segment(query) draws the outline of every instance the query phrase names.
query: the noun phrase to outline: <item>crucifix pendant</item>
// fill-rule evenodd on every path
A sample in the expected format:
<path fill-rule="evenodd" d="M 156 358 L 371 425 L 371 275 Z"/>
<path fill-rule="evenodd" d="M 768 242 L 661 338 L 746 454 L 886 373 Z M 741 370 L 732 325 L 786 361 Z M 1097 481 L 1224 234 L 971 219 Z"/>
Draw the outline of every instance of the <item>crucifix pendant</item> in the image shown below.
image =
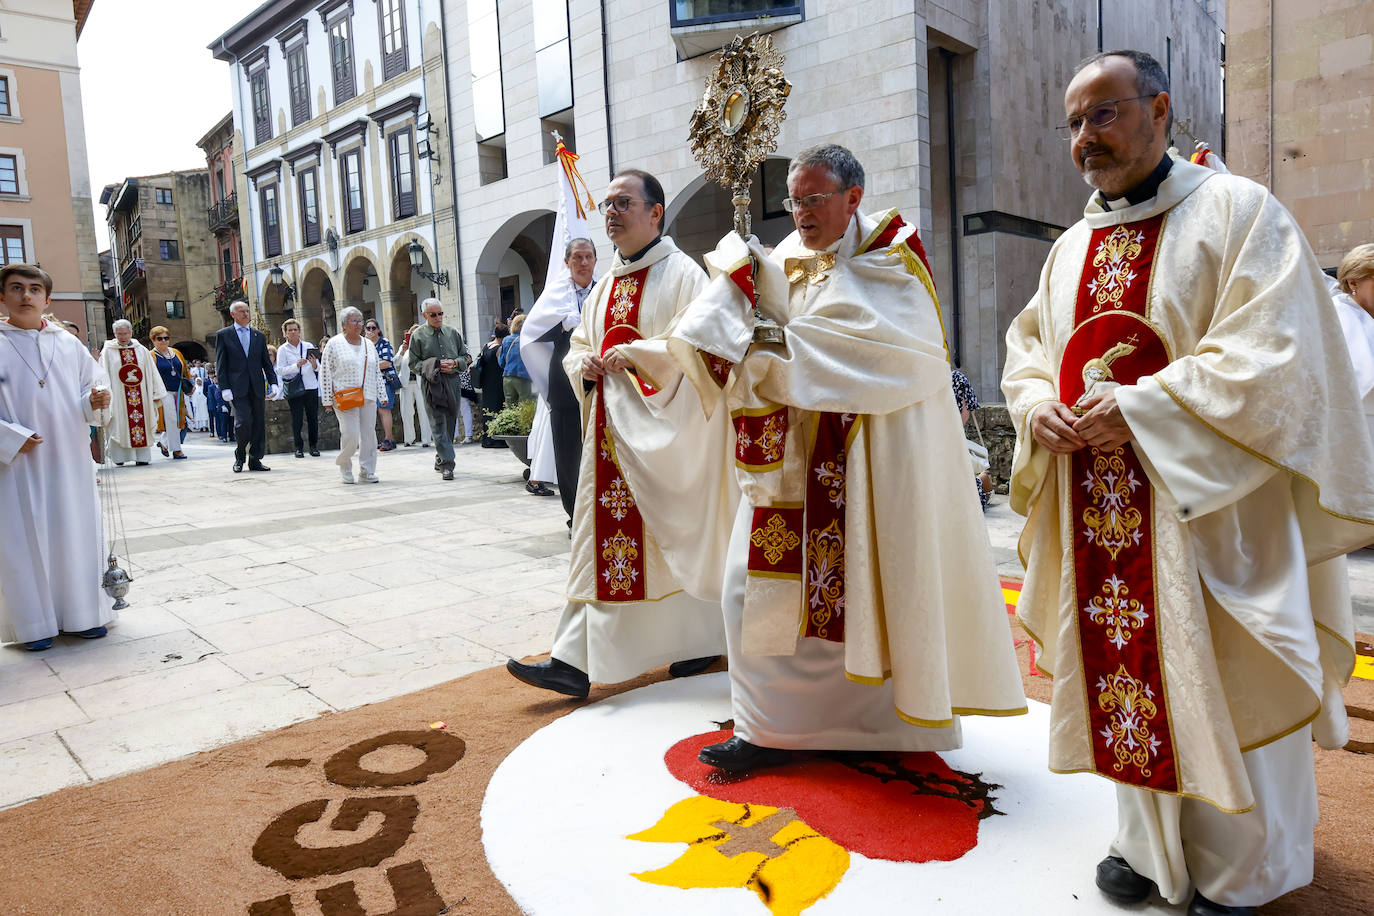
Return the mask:
<path fill-rule="evenodd" d="M 41 379 L 39 381 L 40 388 L 44 388 L 46 383 L 45 384 L 45 380 Z"/>

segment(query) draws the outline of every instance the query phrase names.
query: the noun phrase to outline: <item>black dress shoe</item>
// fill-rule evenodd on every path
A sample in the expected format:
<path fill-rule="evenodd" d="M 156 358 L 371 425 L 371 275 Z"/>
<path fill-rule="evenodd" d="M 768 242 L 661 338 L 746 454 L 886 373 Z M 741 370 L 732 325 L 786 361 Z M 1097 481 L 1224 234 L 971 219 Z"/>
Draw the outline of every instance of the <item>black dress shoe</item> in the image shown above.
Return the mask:
<path fill-rule="evenodd" d="M 544 497 L 555 495 L 555 491 L 540 483 L 527 482 L 525 486 L 526 491 L 532 495 Z"/>
<path fill-rule="evenodd" d="M 675 662 L 669 665 L 669 675 L 675 678 L 689 677 L 703 672 L 712 666 L 721 657 L 717 655 Z"/>
<path fill-rule="evenodd" d="M 557 659 L 552 658 L 547 661 L 535 664 L 525 664 L 509 658 L 506 666 L 509 673 L 526 684 L 578 698 L 586 698 L 589 692 L 589 678 L 585 672 Z"/>
<path fill-rule="evenodd" d="M 1254 908 L 1247 906 L 1229 906 L 1213 902 L 1198 892 L 1196 892 L 1187 910 L 1188 916 L 1254 916 Z"/>
<path fill-rule="evenodd" d="M 241 459 L 236 459 L 234 463 L 233 468 L 234 473 L 240 473 L 243 469 L 244 465 L 244 461 Z"/>
<path fill-rule="evenodd" d="M 777 766 L 790 762 L 798 756 L 799 752 L 791 750 L 765 747 L 754 745 L 739 736 L 733 736 L 722 742 L 704 747 L 699 753 L 699 761 L 720 769 L 733 773 L 743 773 L 764 768 Z"/>
<path fill-rule="evenodd" d="M 454 480 L 454 471 L 451 469 L 446 469 L 442 471 L 442 479 L 445 481 L 450 481 Z"/>
<path fill-rule="evenodd" d="M 1124 859 L 1116 856 L 1109 856 L 1098 864 L 1096 872 L 1096 884 L 1101 891 L 1116 902 L 1124 904 L 1132 904 L 1141 902 L 1148 898 L 1155 886 L 1153 881 L 1135 872 Z"/>
<path fill-rule="evenodd" d="M 251 472 L 266 472 L 271 470 L 270 468 L 259 461 L 250 461 L 248 465 L 248 470 Z"/>
<path fill-rule="evenodd" d="M 299 459 L 304 457 L 304 451 L 301 449 L 296 449 L 293 456 Z"/>

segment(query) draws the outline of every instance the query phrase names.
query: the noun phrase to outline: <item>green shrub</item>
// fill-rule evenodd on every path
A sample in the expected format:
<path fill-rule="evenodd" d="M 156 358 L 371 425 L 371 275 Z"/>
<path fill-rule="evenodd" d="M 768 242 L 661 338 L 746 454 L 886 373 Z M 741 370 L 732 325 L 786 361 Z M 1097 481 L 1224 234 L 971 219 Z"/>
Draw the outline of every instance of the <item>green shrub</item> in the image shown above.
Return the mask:
<path fill-rule="evenodd" d="M 504 408 L 487 422 L 487 436 L 526 436 L 530 433 L 537 405 L 535 399 L 528 399 Z"/>

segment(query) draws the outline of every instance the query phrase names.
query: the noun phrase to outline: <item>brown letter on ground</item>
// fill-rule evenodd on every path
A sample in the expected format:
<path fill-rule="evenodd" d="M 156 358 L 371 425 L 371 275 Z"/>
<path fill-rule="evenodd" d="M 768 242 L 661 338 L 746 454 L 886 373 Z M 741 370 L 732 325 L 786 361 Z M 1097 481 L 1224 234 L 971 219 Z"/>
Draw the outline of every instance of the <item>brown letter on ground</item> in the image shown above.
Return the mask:
<path fill-rule="evenodd" d="M 249 916 L 296 916 L 289 894 L 283 894 L 273 898 L 253 903 L 249 908 Z"/>
<path fill-rule="evenodd" d="M 344 801 L 339 812 L 330 825 L 332 830 L 355 831 L 370 813 L 377 812 L 385 815 L 383 825 L 373 836 L 350 845 L 309 848 L 301 846 L 295 837 L 302 826 L 319 821 L 327 807 L 327 800 L 319 799 L 296 806 L 281 814 L 266 827 L 253 846 L 253 860 L 293 880 L 342 873 L 358 868 L 375 867 L 402 848 L 413 832 L 419 809 L 418 799 L 413 796 L 383 796 L 367 798 L 349 798 Z"/>
<path fill-rule="evenodd" d="M 346 882 L 317 891 L 316 897 L 325 916 L 437 916 L 446 906 L 435 888 L 427 870 L 421 862 L 417 861 L 387 869 L 386 874 L 396 902 L 396 907 L 387 914 L 368 914 L 362 907 L 352 882 Z"/>
<path fill-rule="evenodd" d="M 336 753 L 325 762 L 323 769 L 326 779 L 333 784 L 349 788 L 387 788 L 411 785 L 423 782 L 431 776 L 448 770 L 465 755 L 465 743 L 461 738 L 438 730 L 401 730 L 391 732 L 358 742 Z M 365 755 L 389 745 L 402 745 L 415 748 L 426 754 L 426 759 L 411 769 L 396 773 L 383 773 L 362 768 L 360 762 Z"/>

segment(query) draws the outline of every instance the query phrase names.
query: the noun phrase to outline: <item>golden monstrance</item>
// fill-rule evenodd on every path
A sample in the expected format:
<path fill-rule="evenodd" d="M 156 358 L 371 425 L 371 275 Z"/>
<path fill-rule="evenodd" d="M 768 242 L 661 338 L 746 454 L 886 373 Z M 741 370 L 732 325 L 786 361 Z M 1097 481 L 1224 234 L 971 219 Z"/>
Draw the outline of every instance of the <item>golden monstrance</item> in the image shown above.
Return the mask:
<path fill-rule="evenodd" d="M 734 229 L 743 239 L 750 238 L 750 191 L 755 172 L 768 155 L 776 150 L 779 128 L 786 116 L 784 108 L 791 86 L 782 73 L 783 56 L 772 45 L 771 38 L 754 33 L 746 38 L 737 36 L 717 54 L 717 68 L 708 76 L 701 104 L 693 113 L 690 126 L 691 149 L 708 178 L 731 190 L 734 207 Z M 782 343 L 782 328 L 756 311 L 755 341 Z"/>

